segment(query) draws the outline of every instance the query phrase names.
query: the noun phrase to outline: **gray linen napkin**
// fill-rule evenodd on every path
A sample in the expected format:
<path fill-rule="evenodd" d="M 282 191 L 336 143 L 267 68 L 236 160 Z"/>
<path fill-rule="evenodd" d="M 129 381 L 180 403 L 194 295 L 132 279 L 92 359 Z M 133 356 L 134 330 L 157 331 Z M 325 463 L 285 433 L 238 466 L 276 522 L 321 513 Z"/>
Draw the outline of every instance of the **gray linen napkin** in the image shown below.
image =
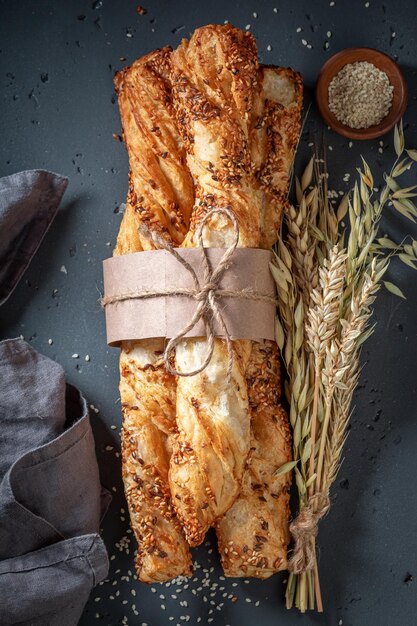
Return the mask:
<path fill-rule="evenodd" d="M 0 341 L 0 560 L 0 623 L 5 626 L 11 624 L 74 626 L 79 619 L 91 589 L 108 574 L 107 550 L 98 534 L 100 520 L 109 503 L 110 495 L 101 490 L 92 432 L 85 400 L 74 387 L 65 384 L 64 372 L 58 364 L 37 352 L 22 339 Z"/>
<path fill-rule="evenodd" d="M 0 179 L 0 306 L 8 299 L 33 257 L 57 212 L 59 205 L 68 183 L 68 179 L 57 174 L 42 170 L 27 170 Z"/>
<path fill-rule="evenodd" d="M 21 339 L 0 341 L 0 626 L 73 626 L 77 624 L 92 588 L 108 574 L 108 561 L 106 549 L 98 533 L 100 520 L 106 511 L 111 498 L 109 493 L 101 488 L 92 432 L 85 400 L 75 388 L 66 384 L 62 367 L 36 351 Z M 57 211 L 68 182 L 66 178 L 46 171 L 32 170 L 0 179 L 0 306 L 7 300 L 35 254 Z"/>

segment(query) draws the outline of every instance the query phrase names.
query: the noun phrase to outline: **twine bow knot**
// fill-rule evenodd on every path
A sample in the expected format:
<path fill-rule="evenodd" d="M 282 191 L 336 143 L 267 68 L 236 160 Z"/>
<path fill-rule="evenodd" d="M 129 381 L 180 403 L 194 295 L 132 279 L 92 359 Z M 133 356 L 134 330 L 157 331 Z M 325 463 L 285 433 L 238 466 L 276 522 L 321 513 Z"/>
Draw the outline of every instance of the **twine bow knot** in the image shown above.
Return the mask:
<path fill-rule="evenodd" d="M 289 561 L 289 570 L 295 574 L 299 574 L 313 569 L 316 560 L 315 545 L 314 540 L 318 532 L 318 523 L 326 514 L 330 507 L 330 501 L 328 495 L 321 493 L 316 493 L 309 498 L 307 504 L 300 511 L 295 520 L 291 523 L 289 528 L 294 540 L 294 546 L 292 555 Z"/>
<path fill-rule="evenodd" d="M 141 232 L 152 239 L 159 247 L 164 249 L 174 256 L 192 276 L 194 291 L 175 290 L 178 295 L 189 295 L 199 303 L 191 319 L 178 334 L 171 338 L 164 351 L 164 366 L 171 374 L 181 376 L 193 376 L 204 370 L 210 362 L 214 352 L 214 341 L 215 337 L 214 320 L 216 320 L 226 341 L 228 357 L 227 378 L 230 383 L 232 374 L 233 362 L 233 348 L 232 341 L 219 306 L 219 297 L 225 296 L 240 297 L 243 292 L 220 290 L 220 282 L 229 266 L 231 258 L 239 242 L 239 226 L 235 214 L 227 208 L 215 208 L 208 212 L 204 217 L 197 232 L 197 239 L 201 253 L 203 272 L 203 282 L 201 283 L 194 269 L 174 248 L 158 235 L 141 228 Z M 177 346 L 188 332 L 192 330 L 202 318 L 204 322 L 206 335 L 208 345 L 205 357 L 200 366 L 190 371 L 179 371 L 173 366 L 171 356 Z M 208 254 L 203 242 L 203 231 L 208 220 L 215 214 L 227 216 L 233 225 L 233 240 L 231 244 L 226 250 L 215 269 L 211 268 Z"/>

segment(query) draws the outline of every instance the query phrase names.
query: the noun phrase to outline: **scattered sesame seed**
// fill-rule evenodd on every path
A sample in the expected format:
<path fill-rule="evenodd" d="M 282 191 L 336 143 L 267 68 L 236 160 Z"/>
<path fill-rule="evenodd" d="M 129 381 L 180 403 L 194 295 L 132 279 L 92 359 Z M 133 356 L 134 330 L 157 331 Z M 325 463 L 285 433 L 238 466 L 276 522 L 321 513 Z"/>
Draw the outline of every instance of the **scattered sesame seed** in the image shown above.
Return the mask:
<path fill-rule="evenodd" d="M 307 41 L 304 39 L 302 39 L 301 42 L 305 47 L 307 45 Z"/>
<path fill-rule="evenodd" d="M 48 344 L 51 345 L 53 344 L 53 339 L 49 338 L 51 339 L 48 339 Z"/>
<path fill-rule="evenodd" d="M 88 362 L 90 361 L 90 356 L 87 354 L 85 357 L 85 361 Z"/>
<path fill-rule="evenodd" d="M 111 425 L 111 427 L 109 427 L 113 430 L 116 430 L 117 428 L 117 426 L 115 425 Z"/>
<path fill-rule="evenodd" d="M 300 33 L 302 30 L 301 26 L 300 28 L 299 26 L 296 30 L 297 33 Z"/>
<path fill-rule="evenodd" d="M 257 12 L 253 12 L 253 17 L 256 19 L 258 16 Z"/>
<path fill-rule="evenodd" d="M 278 9 L 275 7 L 274 9 L 273 7 L 273 12 L 276 13 L 278 13 Z"/>
<path fill-rule="evenodd" d="M 60 269 L 61 272 L 67 275 L 68 273 L 66 268 L 65 265 L 62 265 Z"/>
<path fill-rule="evenodd" d="M 332 33 L 331 31 L 327 31 L 326 35 L 329 39 L 330 38 L 332 37 Z"/>
<path fill-rule="evenodd" d="M 312 49 L 312 45 L 311 44 L 307 44 L 307 48 L 310 49 Z"/>
<path fill-rule="evenodd" d="M 364 6 L 366 7 L 364 8 L 369 8 L 370 4 L 369 2 L 366 2 Z"/>
<path fill-rule="evenodd" d="M 251 26 L 250 24 L 247 24 L 245 27 L 246 30 L 250 30 Z"/>
<path fill-rule="evenodd" d="M 270 45 L 271 44 L 267 45 L 267 51 L 271 51 L 272 50 L 272 46 Z"/>
<path fill-rule="evenodd" d="M 329 4 L 330 8 L 331 7 L 335 6 L 335 1 L 332 0 Z"/>
<path fill-rule="evenodd" d="M 75 353 L 73 355 L 72 353 L 72 357 L 73 359 L 77 359 L 79 358 L 79 354 Z"/>
<path fill-rule="evenodd" d="M 396 32 L 394 31 L 391 33 L 391 37 L 394 38 L 396 37 Z"/>

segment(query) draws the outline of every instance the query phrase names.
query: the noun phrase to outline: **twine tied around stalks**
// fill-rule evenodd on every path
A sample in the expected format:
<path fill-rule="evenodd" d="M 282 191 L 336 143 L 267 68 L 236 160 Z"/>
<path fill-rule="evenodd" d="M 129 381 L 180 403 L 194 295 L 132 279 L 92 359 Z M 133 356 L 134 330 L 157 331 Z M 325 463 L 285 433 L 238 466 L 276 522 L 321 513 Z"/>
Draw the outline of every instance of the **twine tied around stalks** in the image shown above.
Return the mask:
<path fill-rule="evenodd" d="M 307 504 L 300 511 L 298 515 L 289 527 L 291 533 L 294 540 L 294 546 L 291 557 L 289 561 L 289 570 L 295 574 L 299 574 L 313 569 L 316 559 L 315 545 L 314 540 L 318 532 L 318 523 L 326 514 L 330 507 L 330 500 L 328 496 L 322 493 L 317 493 L 309 497 Z"/>
<path fill-rule="evenodd" d="M 230 384 L 232 376 L 233 360 L 233 344 L 224 319 L 219 299 L 223 297 L 243 298 L 253 300 L 263 301 L 276 304 L 276 299 L 272 296 L 255 292 L 251 289 L 233 290 L 220 289 L 220 284 L 223 277 L 230 264 L 232 256 L 239 242 L 239 226 L 235 214 L 229 208 L 216 208 L 209 211 L 204 217 L 197 232 L 197 239 L 202 258 L 203 276 L 201 282 L 194 269 L 165 239 L 144 225 L 139 226 L 142 235 L 154 242 L 157 247 L 166 251 L 176 259 L 191 275 L 193 282 L 193 288 L 180 288 L 146 291 L 142 290 L 113 296 L 106 296 L 101 299 L 102 307 L 131 299 L 146 299 L 167 296 L 183 296 L 191 298 L 198 302 L 196 309 L 192 317 L 182 330 L 168 341 L 164 353 L 164 364 L 167 371 L 174 375 L 181 376 L 193 376 L 203 371 L 208 365 L 214 353 L 215 339 L 214 321 L 216 321 L 226 342 L 228 358 L 227 365 L 227 379 Z M 179 371 L 172 364 L 171 355 L 176 347 L 201 319 L 204 321 L 207 344 L 207 349 L 205 357 L 201 365 L 190 371 Z M 203 231 L 208 220 L 215 214 L 226 216 L 233 224 L 233 242 L 225 251 L 216 268 L 212 269 L 208 256 L 207 249 L 203 244 Z"/>

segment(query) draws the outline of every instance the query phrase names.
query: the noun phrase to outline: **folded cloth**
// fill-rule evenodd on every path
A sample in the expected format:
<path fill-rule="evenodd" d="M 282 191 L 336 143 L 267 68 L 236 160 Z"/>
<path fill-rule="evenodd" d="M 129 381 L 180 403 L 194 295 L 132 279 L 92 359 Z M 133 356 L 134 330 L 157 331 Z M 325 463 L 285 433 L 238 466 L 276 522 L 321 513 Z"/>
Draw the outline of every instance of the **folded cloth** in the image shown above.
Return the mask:
<path fill-rule="evenodd" d="M 111 497 L 100 485 L 93 438 L 86 401 L 74 387 L 66 384 L 62 367 L 36 351 L 21 338 L 0 342 L 0 623 L 4 626 L 13 624 L 37 626 L 74 626 L 78 621 L 91 589 L 108 574 L 108 560 L 105 546 L 98 534 L 100 520 L 107 508 Z"/>
<path fill-rule="evenodd" d="M 39 246 L 51 223 L 57 211 L 63 195 L 68 184 L 68 179 L 57 174 L 42 170 L 30 170 L 17 173 L 0 179 L 0 305 L 6 301 L 22 276 Z"/>

